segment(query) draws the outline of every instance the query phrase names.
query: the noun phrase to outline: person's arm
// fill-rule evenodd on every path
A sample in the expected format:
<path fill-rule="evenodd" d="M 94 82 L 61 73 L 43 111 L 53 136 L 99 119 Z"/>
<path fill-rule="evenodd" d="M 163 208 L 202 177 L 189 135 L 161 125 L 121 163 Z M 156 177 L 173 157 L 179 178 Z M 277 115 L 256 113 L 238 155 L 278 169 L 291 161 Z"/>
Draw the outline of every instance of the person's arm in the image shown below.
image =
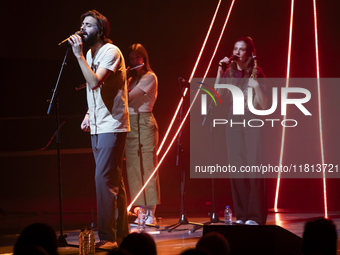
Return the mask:
<path fill-rule="evenodd" d="M 129 77 L 128 84 L 128 96 L 129 100 L 143 95 L 145 94 L 145 92 L 137 86 L 136 86 L 131 89 L 129 88 L 131 84 L 134 80 L 132 77 L 130 79 Z"/>
<path fill-rule="evenodd" d="M 81 124 L 81 129 L 86 132 L 90 132 L 90 121 L 89 110 L 88 110 Z"/>
<path fill-rule="evenodd" d="M 257 99 L 258 104 L 260 105 L 262 109 L 266 109 L 267 107 L 267 99 L 266 95 L 263 91 L 259 83 L 254 79 L 250 78 L 248 84 L 248 86 L 253 87 L 255 91 L 255 95 Z"/>
<path fill-rule="evenodd" d="M 156 86 L 157 81 L 156 80 L 155 76 L 152 74 L 145 74 L 139 81 L 137 85 L 129 91 L 128 98 L 129 96 L 129 100 L 132 99 L 142 96 L 148 92 L 152 87 Z M 130 78 L 129 83 L 133 81 Z"/>
<path fill-rule="evenodd" d="M 130 91 L 128 95 L 129 99 L 131 99 L 136 98 L 145 94 L 145 92 L 139 88 L 137 87 L 134 88 Z"/>
<path fill-rule="evenodd" d="M 72 47 L 73 52 L 78 62 L 85 79 L 87 82 L 90 88 L 94 90 L 102 84 L 110 74 L 112 72 L 106 68 L 100 67 L 96 70 L 96 73 L 92 70 L 86 61 L 86 60 L 83 54 L 83 47 L 82 38 L 78 35 L 73 35 L 72 34 L 71 39 L 68 40 Z"/>
<path fill-rule="evenodd" d="M 216 82 L 214 83 L 218 84 L 219 83 L 221 78 L 223 74 L 223 70 L 221 65 L 218 65 L 218 68 L 216 78 Z"/>
<path fill-rule="evenodd" d="M 222 63 L 226 63 L 227 65 L 231 62 L 230 61 L 228 57 L 224 57 L 223 59 L 219 61 L 219 63 L 217 73 L 216 79 L 215 83 L 218 84 L 219 84 L 221 78 L 222 78 L 224 71 L 223 73 Z M 217 92 L 220 96 L 224 94 L 225 89 L 217 89 Z"/>

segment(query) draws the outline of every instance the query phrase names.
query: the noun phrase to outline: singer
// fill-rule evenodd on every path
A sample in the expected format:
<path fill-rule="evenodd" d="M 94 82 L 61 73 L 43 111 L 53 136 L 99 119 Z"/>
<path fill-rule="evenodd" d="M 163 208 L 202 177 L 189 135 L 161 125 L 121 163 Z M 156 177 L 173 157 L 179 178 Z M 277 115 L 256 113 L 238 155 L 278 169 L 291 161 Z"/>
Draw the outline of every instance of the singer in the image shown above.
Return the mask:
<path fill-rule="evenodd" d="M 219 63 L 226 63 L 229 67 L 224 71 L 219 64 L 217 75 L 217 83 L 223 83 L 236 85 L 242 90 L 246 98 L 248 86 L 252 88 L 254 97 L 253 100 L 254 107 L 259 107 L 263 109 L 267 108 L 266 86 L 262 81 L 259 83 L 256 78 L 264 78 L 263 72 L 257 65 L 255 48 L 251 37 L 244 37 L 236 40 L 232 53 L 232 59 L 225 57 Z M 267 203 L 265 185 L 264 179 L 252 178 L 250 174 L 245 173 L 244 178 L 230 178 L 234 208 L 238 224 L 257 225 L 266 223 L 267 213 Z M 242 166 L 260 165 L 264 161 L 262 129 L 257 127 L 252 127 L 240 125 L 235 125 L 231 127 L 226 125 L 226 133 L 228 156 L 228 163 L 238 169 Z M 245 111 L 245 115 L 233 115 L 232 102 L 232 98 L 228 92 L 230 101 L 229 121 L 240 122 L 244 119 L 249 120 L 255 117 L 246 107 Z M 225 91 L 225 89 L 219 89 L 218 92 L 221 96 Z"/>
<path fill-rule="evenodd" d="M 129 66 L 127 70 L 130 77 L 128 80 L 129 114 L 131 129 L 127 136 L 126 147 L 126 165 L 130 194 L 132 199 L 134 198 L 153 172 L 158 162 L 156 153 L 158 145 L 158 126 L 152 111 L 157 98 L 158 90 L 158 84 L 157 77 L 150 67 L 148 54 L 146 50 L 142 45 L 137 43 L 132 45 L 128 48 Z M 135 206 L 143 206 L 147 215 L 146 224 L 156 224 L 155 213 L 156 207 L 160 202 L 160 194 L 158 173 L 156 173 L 143 192 L 134 203 Z"/>
<path fill-rule="evenodd" d="M 118 47 L 114 46 L 108 38 L 110 30 L 110 26 L 106 17 L 94 10 L 81 14 L 81 31 L 83 36 L 83 40 L 78 34 L 72 35 L 68 41 L 72 47 L 73 52 L 78 61 L 79 65 L 87 83 L 86 89 L 87 93 L 88 110 L 81 125 L 83 130 L 91 133 L 91 140 L 93 153 L 96 165 L 95 176 L 97 203 L 98 231 L 100 242 L 96 244 L 96 248 L 111 249 L 117 246 L 117 240 L 122 239 L 129 234 L 126 195 L 122 174 L 124 147 L 125 149 L 126 134 L 130 129 L 128 116 L 126 76 L 126 72 L 124 59 Z M 86 61 L 83 52 L 83 43 L 89 46 L 89 50 L 86 55 Z M 118 215 L 116 218 L 116 210 L 118 207 Z"/>

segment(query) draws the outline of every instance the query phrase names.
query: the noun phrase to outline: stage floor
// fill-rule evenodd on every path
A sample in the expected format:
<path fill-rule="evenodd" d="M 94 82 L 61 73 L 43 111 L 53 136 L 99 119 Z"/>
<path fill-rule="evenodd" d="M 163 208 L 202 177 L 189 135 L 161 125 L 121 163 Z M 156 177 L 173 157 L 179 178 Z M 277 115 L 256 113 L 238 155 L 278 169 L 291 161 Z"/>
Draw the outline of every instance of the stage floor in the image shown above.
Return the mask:
<path fill-rule="evenodd" d="M 182 225 L 170 232 L 165 229 L 165 227 L 176 223 L 180 219 L 175 217 L 158 217 L 158 221 L 159 229 L 153 228 L 147 228 L 147 232 L 152 235 L 156 243 L 157 249 L 159 255 L 168 255 L 179 254 L 189 248 L 194 248 L 199 238 L 202 236 L 203 232 L 202 228 L 192 233 L 190 231 L 194 226 L 189 224 Z M 59 219 L 54 215 L 13 215 L 9 218 L 7 214 L 6 216 L 0 216 L 1 227 L 0 240 L 0 254 L 11 254 L 12 252 L 13 246 L 20 232 L 15 233 L 15 229 L 19 229 L 19 225 L 27 221 L 27 225 L 33 222 L 46 222 Z M 267 223 L 267 225 L 278 225 L 300 237 L 302 237 L 305 222 L 311 220 L 324 216 L 322 213 L 305 213 L 283 212 L 281 213 L 269 213 Z M 79 228 L 75 228 L 71 230 L 65 230 L 64 232 L 67 236 L 67 242 L 72 245 L 77 245 L 78 243 Z M 340 255 L 340 230 L 340 212 L 336 212 L 332 213 L 329 213 L 329 218 L 332 219 L 337 228 L 338 234 L 338 254 Z M 63 247 L 58 249 L 60 254 L 78 254 L 78 248 L 70 247 Z M 210 220 L 208 217 L 188 217 L 189 222 L 193 222 L 202 223 Z M 82 216 L 73 215 L 72 217 L 66 217 L 66 222 L 69 222 L 70 218 L 81 218 Z M 136 230 L 136 225 L 131 224 L 131 231 Z M 97 251 L 96 254 L 107 254 L 103 251 Z M 96 230 L 96 241 L 99 241 Z M 59 229 L 52 224 L 55 229 Z M 59 237 L 59 232 L 56 233 Z"/>

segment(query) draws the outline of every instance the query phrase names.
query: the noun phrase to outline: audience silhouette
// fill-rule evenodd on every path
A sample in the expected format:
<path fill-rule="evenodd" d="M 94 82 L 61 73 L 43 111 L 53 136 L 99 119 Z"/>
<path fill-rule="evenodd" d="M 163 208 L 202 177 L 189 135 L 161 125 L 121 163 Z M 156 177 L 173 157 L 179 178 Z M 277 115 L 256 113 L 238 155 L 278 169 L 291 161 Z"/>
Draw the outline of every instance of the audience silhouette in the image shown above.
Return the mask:
<path fill-rule="evenodd" d="M 14 255 L 25 254 L 39 254 L 58 255 L 58 250 L 57 238 L 55 232 L 49 225 L 42 223 L 35 223 L 30 225 L 24 229 L 17 240 L 15 244 L 13 253 Z"/>
<path fill-rule="evenodd" d="M 210 252 L 194 249 L 190 249 L 186 250 L 179 255 L 211 255 L 211 253 L 208 253 Z"/>
<path fill-rule="evenodd" d="M 25 228 L 22 232 L 14 245 L 13 254 L 16 255 L 30 254 L 37 255 L 59 255 L 56 233 L 49 225 L 42 223 L 35 223 Z M 331 220 L 321 218 L 312 221 L 306 222 L 303 235 L 303 240 L 302 251 L 304 255 L 337 255 L 337 232 L 336 227 Z M 156 245 L 154 239 L 148 234 L 143 232 L 141 233 L 132 233 L 123 239 L 120 247 L 110 251 L 107 255 L 157 255 Z M 230 246 L 228 240 L 223 236 L 216 232 L 210 232 L 200 238 L 196 245 L 195 249 L 189 249 L 181 253 L 181 255 L 230 255 Z"/>
<path fill-rule="evenodd" d="M 125 250 L 132 254 L 133 255 L 157 255 L 156 245 L 153 239 L 149 234 L 145 233 L 141 232 L 143 233 L 132 233 L 128 235 L 128 236 L 124 238 L 120 246 L 120 248 Z"/>
<path fill-rule="evenodd" d="M 228 241 L 225 237 L 220 234 L 216 232 L 211 232 L 201 237 L 196 246 L 197 251 L 198 250 L 207 252 L 212 255 L 229 255 L 230 253 L 230 246 Z"/>
<path fill-rule="evenodd" d="M 121 248 L 115 248 L 113 249 L 106 254 L 108 255 L 131 255 L 131 253 Z"/>
<path fill-rule="evenodd" d="M 303 236 L 303 243 L 302 250 L 304 255 L 336 255 L 337 251 L 337 233 L 336 228 L 332 221 L 322 218 L 307 222 L 305 225 Z"/>

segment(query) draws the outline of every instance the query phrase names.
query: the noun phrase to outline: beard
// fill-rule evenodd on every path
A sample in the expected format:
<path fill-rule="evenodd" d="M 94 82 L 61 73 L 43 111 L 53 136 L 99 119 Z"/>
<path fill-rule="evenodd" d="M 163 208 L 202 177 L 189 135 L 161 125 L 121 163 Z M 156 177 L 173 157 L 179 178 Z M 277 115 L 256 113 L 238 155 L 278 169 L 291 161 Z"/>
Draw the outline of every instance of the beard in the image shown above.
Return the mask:
<path fill-rule="evenodd" d="M 93 46 L 97 41 L 97 33 L 90 33 L 92 34 L 87 34 L 86 38 L 85 36 L 83 40 L 83 41 L 85 45 L 89 46 Z"/>

